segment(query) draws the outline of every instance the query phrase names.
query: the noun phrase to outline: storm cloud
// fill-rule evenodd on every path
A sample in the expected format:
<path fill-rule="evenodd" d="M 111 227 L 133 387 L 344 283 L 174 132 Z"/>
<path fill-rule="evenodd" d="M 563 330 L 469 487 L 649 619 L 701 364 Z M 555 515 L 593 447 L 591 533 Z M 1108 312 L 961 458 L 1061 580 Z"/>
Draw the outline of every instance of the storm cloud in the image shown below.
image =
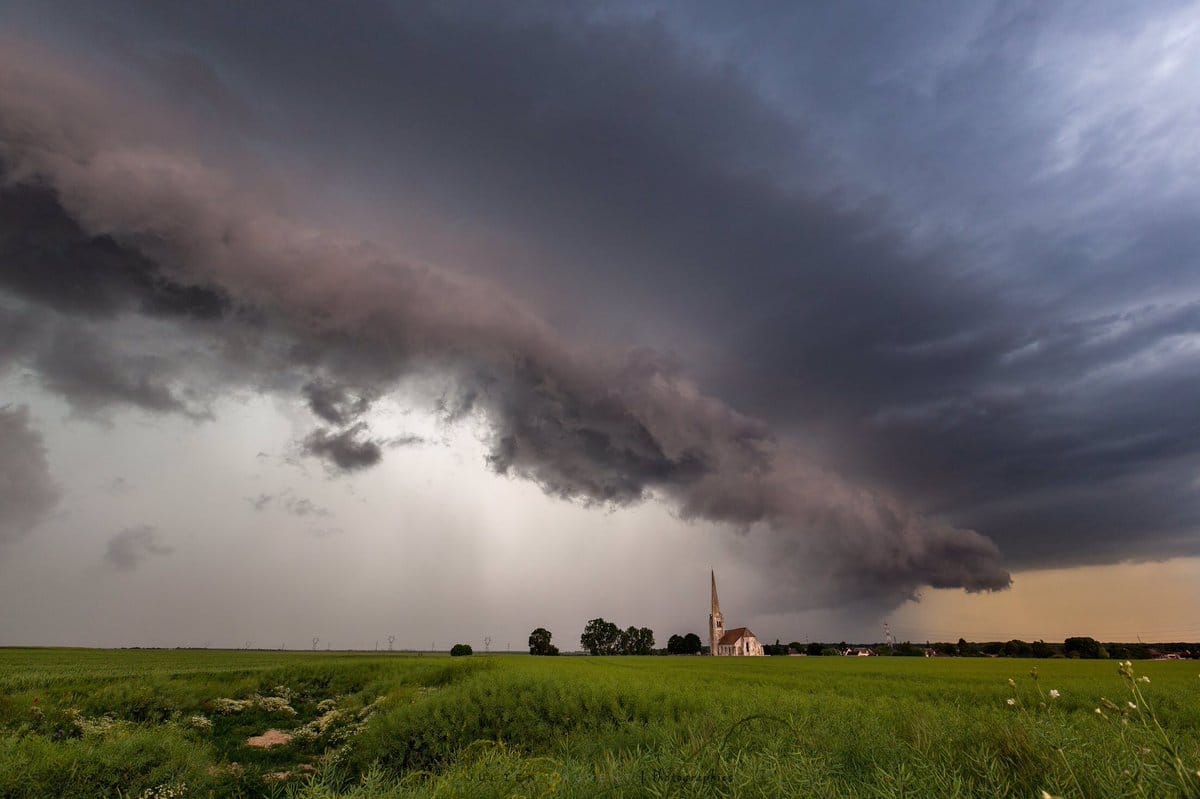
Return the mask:
<path fill-rule="evenodd" d="M 27 534 L 55 507 L 60 495 L 59 489 L 51 477 L 41 435 L 31 425 L 28 409 L 21 406 L 1 405 L 0 410 L 0 546 Z"/>
<path fill-rule="evenodd" d="M 110 566 L 123 571 L 131 571 L 149 557 L 170 555 L 175 549 L 164 543 L 161 534 L 153 527 L 146 524 L 123 529 L 110 539 L 105 550 L 104 559 Z"/>
<path fill-rule="evenodd" d="M 509 10 L 364 4 L 355 15 L 296 9 L 287 36 L 263 36 L 281 10 L 260 5 L 237 14 L 142 8 L 114 28 L 152 43 L 96 70 L 78 56 L 14 45 L 0 80 L 0 154 L 5 208 L 1 286 L 15 304 L 1 322 L 15 356 L 80 409 L 121 401 L 149 410 L 205 418 L 204 392 L 251 389 L 300 397 L 322 425 L 299 442 L 339 474 L 364 470 L 380 462 L 390 441 L 371 430 L 370 408 L 403 382 L 428 381 L 447 420 L 483 419 L 488 466 L 559 498 L 610 507 L 657 499 L 683 517 L 723 524 L 767 541 L 783 592 L 799 607 L 910 598 L 921 586 L 1005 589 L 1011 564 L 1028 566 L 1166 556 L 1196 552 L 1199 399 L 1196 229 L 1178 210 L 1180 198 L 1197 199 L 1193 148 L 1177 147 L 1171 192 L 1149 193 L 1145 175 L 1130 172 L 1128 143 L 1113 126 L 1128 117 L 1127 87 L 1067 120 L 1018 105 L 1032 84 L 1066 100 L 1080 91 L 1069 65 L 1041 43 L 1059 36 L 1065 53 L 1083 49 L 1049 10 L 964 9 L 936 25 L 923 14 L 794 14 L 783 24 L 765 10 L 724 34 L 723 9 L 569 13 L 535 6 Z M 87 333 L 145 317 L 204 352 L 193 370 L 157 353 L 121 351 L 122 342 Z M 1154 121 L 1134 115 L 1124 135 L 1142 137 L 1148 174 L 1162 174 L 1165 130 L 1184 129 L 1189 111 L 1164 100 Z M 338 201 L 301 190 L 324 181 L 357 186 L 357 199 Z M 1157 52 L 1157 28 L 1148 20 L 1137 46 Z M 29 309 L 48 309 L 55 320 L 20 325 Z M 143 68 L 164 60 L 179 67 L 154 75 Z"/>

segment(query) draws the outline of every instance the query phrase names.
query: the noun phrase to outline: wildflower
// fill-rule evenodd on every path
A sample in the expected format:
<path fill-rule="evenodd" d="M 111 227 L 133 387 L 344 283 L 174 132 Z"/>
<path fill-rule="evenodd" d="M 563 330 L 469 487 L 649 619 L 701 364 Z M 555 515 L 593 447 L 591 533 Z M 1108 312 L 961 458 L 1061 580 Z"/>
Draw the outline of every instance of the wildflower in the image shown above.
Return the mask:
<path fill-rule="evenodd" d="M 1008 698 L 1006 702 L 1008 706 L 1015 706 L 1017 701 L 1013 698 Z"/>
<path fill-rule="evenodd" d="M 1127 705 L 1129 709 L 1137 711 L 1138 707 L 1136 704 L 1131 701 L 1127 701 Z"/>
<path fill-rule="evenodd" d="M 1138 678 L 1139 683 L 1140 682 L 1148 684 L 1150 683 L 1150 678 L 1144 675 Z"/>
<path fill-rule="evenodd" d="M 33 700 L 32 704 L 36 706 L 39 702 L 38 698 L 35 697 Z"/>
<path fill-rule="evenodd" d="M 1048 694 L 1051 699 L 1056 699 L 1060 697 L 1060 692 L 1056 689 L 1050 689 Z"/>
<path fill-rule="evenodd" d="M 1038 671 L 1036 666 L 1034 666 L 1030 673 L 1031 678 L 1035 681 L 1039 679 L 1038 675 Z"/>
<path fill-rule="evenodd" d="M 1008 684 L 1012 687 L 1016 688 L 1016 684 L 1015 681 L 1011 678 L 1008 679 Z"/>
<path fill-rule="evenodd" d="M 1124 677 L 1132 678 L 1133 674 L 1133 666 L 1131 661 L 1126 660 L 1119 663 L 1119 674 Z"/>

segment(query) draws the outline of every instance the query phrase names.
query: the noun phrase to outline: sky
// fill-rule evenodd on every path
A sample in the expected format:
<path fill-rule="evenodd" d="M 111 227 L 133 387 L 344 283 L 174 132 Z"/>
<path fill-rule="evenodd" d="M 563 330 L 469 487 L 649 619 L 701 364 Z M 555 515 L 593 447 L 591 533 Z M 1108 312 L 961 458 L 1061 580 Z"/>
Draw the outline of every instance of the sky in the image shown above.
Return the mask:
<path fill-rule="evenodd" d="M 885 620 L 899 639 L 1200 639 L 1200 156 L 1200 8 L 1186 3 L 422 3 L 13 3 L 0 6 L 0 605 L 0 645 L 354 647 L 519 649 L 538 625 L 571 650 L 588 618 L 654 628 L 657 638 L 707 629 L 709 569 L 716 569 L 725 619 L 770 640 L 881 640 Z"/>

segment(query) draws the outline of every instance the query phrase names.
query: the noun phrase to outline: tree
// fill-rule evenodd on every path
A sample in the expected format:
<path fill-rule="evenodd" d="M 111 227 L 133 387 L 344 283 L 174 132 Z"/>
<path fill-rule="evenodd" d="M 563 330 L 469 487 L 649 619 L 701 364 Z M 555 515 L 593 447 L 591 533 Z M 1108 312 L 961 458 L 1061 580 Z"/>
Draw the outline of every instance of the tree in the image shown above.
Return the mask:
<path fill-rule="evenodd" d="M 1089 637 L 1072 637 L 1066 639 L 1064 643 L 1064 652 L 1068 658 L 1073 657 L 1089 659 L 1107 659 L 1109 655 L 1102 645 L 1094 639 Z"/>
<path fill-rule="evenodd" d="M 673 635 L 668 639 L 667 650 L 668 654 L 677 655 L 693 655 L 698 654 L 704 649 L 701 640 L 697 634 L 693 633 L 689 633 L 683 636 L 677 635 Z"/>
<path fill-rule="evenodd" d="M 811 642 L 804 647 L 805 653 L 810 656 L 822 656 L 824 648 L 822 644 L 818 642 Z"/>
<path fill-rule="evenodd" d="M 596 618 L 587 623 L 580 639 L 581 647 L 593 655 L 610 655 L 618 653 L 618 646 L 621 636 L 621 631 L 616 625 L 601 618 Z"/>
<path fill-rule="evenodd" d="M 1053 646 L 1041 640 L 1031 643 L 1031 653 L 1034 658 L 1050 658 L 1054 656 L 1055 652 Z"/>
<path fill-rule="evenodd" d="M 784 656 L 788 655 L 789 646 L 781 643 L 777 638 L 774 644 L 767 644 L 763 645 L 764 654 L 771 656 Z"/>
<path fill-rule="evenodd" d="M 473 654 L 473 650 L 471 646 L 467 644 L 454 644 L 450 650 L 450 656 L 454 657 L 465 656 L 469 656 Z"/>
<path fill-rule="evenodd" d="M 646 627 L 638 628 L 630 625 L 626 630 L 619 632 L 616 647 L 617 653 L 625 655 L 647 655 L 652 654 L 654 643 L 653 631 Z"/>
<path fill-rule="evenodd" d="M 1004 646 L 1004 654 L 1008 657 L 1030 657 L 1033 653 L 1032 647 L 1027 643 L 1019 639 L 1014 639 L 1007 642 Z"/>
<path fill-rule="evenodd" d="M 557 647 L 551 644 L 552 633 L 544 628 L 539 627 L 532 631 L 528 640 L 530 655 L 549 656 L 559 655 L 559 651 Z"/>

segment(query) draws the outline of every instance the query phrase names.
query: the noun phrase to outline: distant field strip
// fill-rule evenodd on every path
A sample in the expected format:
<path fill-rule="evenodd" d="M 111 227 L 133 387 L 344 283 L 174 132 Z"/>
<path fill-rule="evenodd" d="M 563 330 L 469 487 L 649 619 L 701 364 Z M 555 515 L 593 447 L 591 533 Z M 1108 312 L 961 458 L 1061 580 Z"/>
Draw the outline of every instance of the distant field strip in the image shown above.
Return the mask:
<path fill-rule="evenodd" d="M 467 657 L 326 653 L 0 649 L 0 797 L 330 797 L 687 796 L 1042 797 L 1200 796 L 1200 662 L 1137 662 L 1122 676 L 1117 661 L 873 658 L 595 658 Z"/>

